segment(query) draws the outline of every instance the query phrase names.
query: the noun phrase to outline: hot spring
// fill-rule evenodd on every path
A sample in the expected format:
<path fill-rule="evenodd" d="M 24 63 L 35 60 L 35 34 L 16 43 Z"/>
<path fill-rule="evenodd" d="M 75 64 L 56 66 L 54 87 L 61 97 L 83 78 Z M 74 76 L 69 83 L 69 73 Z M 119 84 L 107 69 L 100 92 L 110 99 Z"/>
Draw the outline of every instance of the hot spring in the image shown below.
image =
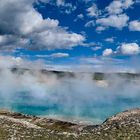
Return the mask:
<path fill-rule="evenodd" d="M 53 117 L 59 119 L 63 119 L 71 121 L 75 121 L 79 122 L 97 124 L 102 123 L 105 119 L 117 113 L 128 109 L 140 107 L 140 78 L 136 75 L 133 77 L 129 75 L 109 74 L 103 77 L 101 73 L 96 76 L 92 73 L 80 73 L 58 72 L 49 72 L 41 70 L 11 69 L 5 69 L 0 71 L 0 80 L 1 78 L 0 87 L 0 107 L 23 113 L 32 115 Z"/>

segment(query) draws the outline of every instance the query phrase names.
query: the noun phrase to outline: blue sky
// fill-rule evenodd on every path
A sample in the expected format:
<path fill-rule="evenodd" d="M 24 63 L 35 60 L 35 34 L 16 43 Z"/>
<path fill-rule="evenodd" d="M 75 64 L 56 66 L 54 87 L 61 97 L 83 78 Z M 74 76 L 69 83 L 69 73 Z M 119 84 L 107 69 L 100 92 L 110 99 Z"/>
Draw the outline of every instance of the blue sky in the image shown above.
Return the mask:
<path fill-rule="evenodd" d="M 140 49 L 140 15 L 139 17 L 140 9 L 140 0 L 68 0 L 19 0 L 10 0 L 12 1 L 5 0 L 1 0 L 0 5 L 0 47 L 1 55 L 9 55 L 15 57 L 23 59 L 27 59 L 31 61 L 36 60 L 44 60 L 45 63 L 49 65 L 65 65 L 69 66 L 78 65 L 89 65 L 94 67 L 92 68 L 101 67 L 108 67 L 124 69 L 132 69 L 139 68 L 138 64 Z"/>

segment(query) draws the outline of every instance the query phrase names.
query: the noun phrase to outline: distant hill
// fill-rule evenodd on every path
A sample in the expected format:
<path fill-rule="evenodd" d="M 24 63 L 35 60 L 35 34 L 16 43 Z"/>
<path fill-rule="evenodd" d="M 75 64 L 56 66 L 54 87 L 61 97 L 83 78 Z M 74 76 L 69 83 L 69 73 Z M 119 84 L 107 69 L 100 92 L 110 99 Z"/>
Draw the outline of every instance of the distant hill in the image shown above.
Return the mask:
<path fill-rule="evenodd" d="M 49 75 L 53 74 L 59 77 L 59 78 L 66 77 L 64 76 L 69 77 L 75 77 L 76 74 L 91 74 L 93 76 L 93 80 L 102 80 L 112 76 L 112 77 L 115 76 L 116 76 L 127 79 L 135 79 L 140 78 L 140 73 L 127 73 L 129 72 L 123 73 L 125 72 L 110 73 L 94 72 L 93 73 L 91 72 L 87 73 L 89 72 L 74 72 L 58 71 L 53 71 L 42 69 L 40 70 L 36 70 L 39 71 L 43 74 L 49 74 Z M 11 68 L 10 70 L 14 73 L 22 74 L 27 71 L 28 71 L 32 72 L 33 71 L 32 69 L 16 68 Z"/>

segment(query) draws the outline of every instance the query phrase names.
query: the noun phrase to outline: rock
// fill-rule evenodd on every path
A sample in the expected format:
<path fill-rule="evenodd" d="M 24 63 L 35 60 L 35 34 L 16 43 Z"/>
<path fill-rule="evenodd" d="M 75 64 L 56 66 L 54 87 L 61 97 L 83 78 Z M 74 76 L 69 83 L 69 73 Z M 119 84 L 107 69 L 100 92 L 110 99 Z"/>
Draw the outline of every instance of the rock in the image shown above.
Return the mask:
<path fill-rule="evenodd" d="M 64 140 L 113 140 L 117 139 L 122 140 L 139 140 L 140 136 L 140 109 L 131 109 L 133 110 L 128 110 L 113 116 L 109 118 L 104 122 L 100 125 L 97 125 L 93 126 L 76 124 L 68 122 L 51 119 L 45 118 L 41 118 L 33 116 L 25 115 L 20 113 L 16 113 L 5 110 L 0 110 L 0 140 L 59 140 L 57 139 Z"/>

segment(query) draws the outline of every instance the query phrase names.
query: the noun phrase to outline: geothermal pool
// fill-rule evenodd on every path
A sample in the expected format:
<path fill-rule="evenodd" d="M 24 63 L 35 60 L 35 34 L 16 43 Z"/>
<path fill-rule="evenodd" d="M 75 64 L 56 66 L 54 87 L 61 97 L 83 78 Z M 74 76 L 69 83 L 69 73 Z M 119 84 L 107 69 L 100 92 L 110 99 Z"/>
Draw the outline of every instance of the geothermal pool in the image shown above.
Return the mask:
<path fill-rule="evenodd" d="M 42 100 L 33 99 L 26 94 L 24 93 L 26 95 L 20 96 L 17 95 L 14 99 L 15 100 L 1 100 L 0 103 L 1 108 L 7 108 L 11 110 L 27 114 L 41 116 L 46 116 L 52 118 L 66 120 L 78 123 L 98 124 L 102 123 L 105 119 L 115 114 L 125 110 L 128 109 L 133 108 L 140 107 L 140 100 L 138 99 L 133 99 L 119 98 L 113 101 L 112 103 L 108 102 L 99 102 L 87 103 L 83 103 L 83 105 L 76 106 L 70 105 L 72 106 L 65 106 L 62 104 L 55 104 L 50 102 L 46 99 Z"/>
<path fill-rule="evenodd" d="M 39 74 L 36 75 L 28 73 L 20 75 L 16 75 L 10 72 L 6 78 L 7 72 L 4 79 L 2 83 L 0 83 L 0 108 L 7 108 L 11 110 L 27 114 L 41 116 L 47 116 L 52 118 L 61 119 L 77 122 L 87 123 L 98 124 L 102 123 L 105 119 L 117 113 L 128 109 L 140 107 L 140 79 L 131 79 L 133 80 L 126 79 L 128 80 L 118 77 L 112 77 L 105 80 L 101 80 L 97 81 L 93 80 L 92 76 L 88 75 L 71 77 L 67 77 L 59 78 L 53 75 L 45 77 Z M 4 76 L 4 73 L 1 75 Z"/>

